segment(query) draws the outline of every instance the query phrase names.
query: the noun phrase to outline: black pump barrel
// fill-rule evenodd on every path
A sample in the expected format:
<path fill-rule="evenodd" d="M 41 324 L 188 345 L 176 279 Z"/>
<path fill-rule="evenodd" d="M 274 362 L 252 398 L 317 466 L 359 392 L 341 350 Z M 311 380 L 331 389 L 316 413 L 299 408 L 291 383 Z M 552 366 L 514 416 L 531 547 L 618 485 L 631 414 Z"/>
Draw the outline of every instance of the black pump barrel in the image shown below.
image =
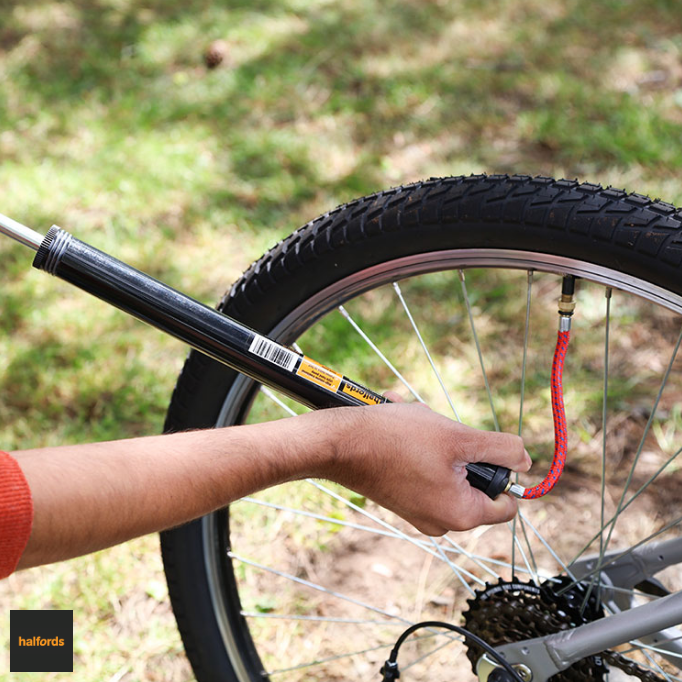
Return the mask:
<path fill-rule="evenodd" d="M 355 406 L 388 402 L 386 398 L 347 378 L 320 365 L 287 347 L 273 341 L 218 311 L 201 303 L 79 240 L 56 226 L 51 228 L 38 249 L 33 265 L 84 290 L 188 344 L 195 349 L 249 377 L 272 388 L 313 409 L 341 406 Z M 480 463 L 467 466 L 469 483 L 494 498 L 504 490 L 509 479 L 509 470 L 491 465 Z"/>

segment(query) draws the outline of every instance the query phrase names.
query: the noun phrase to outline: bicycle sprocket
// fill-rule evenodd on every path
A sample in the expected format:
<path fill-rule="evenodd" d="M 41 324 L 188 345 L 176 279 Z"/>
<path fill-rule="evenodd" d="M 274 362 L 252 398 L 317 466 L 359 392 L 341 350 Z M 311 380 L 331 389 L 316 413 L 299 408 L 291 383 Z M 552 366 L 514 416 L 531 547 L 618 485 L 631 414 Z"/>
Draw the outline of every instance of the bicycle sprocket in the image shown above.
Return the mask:
<path fill-rule="evenodd" d="M 559 596 L 555 593 L 568 584 L 565 578 L 546 582 L 538 586 L 530 582 L 500 580 L 496 583 L 489 583 L 483 590 L 477 591 L 475 597 L 467 601 L 469 607 L 463 614 L 465 628 L 494 647 L 504 644 L 548 635 L 584 624 L 603 617 L 603 611 L 595 596 L 591 594 L 582 610 L 585 593 L 582 587 L 578 585 Z M 551 678 L 553 682 L 603 682 L 608 671 L 606 664 L 623 670 L 626 674 L 637 677 L 643 682 L 663 682 L 661 677 L 612 651 L 607 651 L 581 660 Z M 475 673 L 477 663 L 484 651 L 469 639 L 465 639 L 468 658 Z"/>

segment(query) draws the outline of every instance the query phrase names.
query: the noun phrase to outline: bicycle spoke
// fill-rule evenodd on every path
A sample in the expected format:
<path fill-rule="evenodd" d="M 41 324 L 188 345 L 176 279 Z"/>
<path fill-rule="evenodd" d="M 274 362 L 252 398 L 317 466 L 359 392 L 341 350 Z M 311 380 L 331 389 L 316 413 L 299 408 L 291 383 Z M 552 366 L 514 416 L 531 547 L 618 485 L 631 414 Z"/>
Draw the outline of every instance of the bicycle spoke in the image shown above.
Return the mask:
<path fill-rule="evenodd" d="M 575 579 L 575 577 L 569 569 L 538 530 L 521 510 L 519 510 L 519 516 L 525 524 L 527 524 L 549 553 L 567 574 L 570 578 Z"/>
<path fill-rule="evenodd" d="M 520 387 L 519 414 L 518 427 L 518 435 L 522 438 L 523 426 L 523 416 L 526 381 L 527 356 L 529 336 L 530 318 L 533 271 L 529 270 L 527 273 L 527 284 L 526 307 L 522 361 L 522 369 Z M 517 517 L 515 516 L 512 522 L 512 535 L 511 558 L 512 566 L 515 565 L 516 535 Z M 514 476 L 516 484 L 520 480 L 517 472 Z"/>
<path fill-rule="evenodd" d="M 500 431 L 500 429 L 489 383 L 484 363 L 481 347 L 476 329 L 471 306 L 465 281 L 464 271 L 458 270 L 463 294 L 470 324 L 478 356 L 485 387 L 489 402 L 495 429 L 495 431 Z"/>
<path fill-rule="evenodd" d="M 600 527 L 599 542 L 600 542 L 598 563 L 602 564 L 605 552 L 605 546 L 603 533 L 604 529 L 605 511 L 606 479 L 606 459 L 608 384 L 609 348 L 610 314 L 612 292 L 608 287 L 605 292 L 606 304 L 606 313 L 604 347 L 603 393 L 602 398 L 602 465 L 601 470 Z M 586 591 L 580 608 L 581 614 L 583 613 L 593 589 L 598 576 L 595 576 L 590 582 L 589 588 Z M 596 598 L 599 600 L 599 591 Z"/>
<path fill-rule="evenodd" d="M 370 625 L 393 626 L 405 627 L 404 623 L 365 619 L 341 618 L 323 616 L 308 616 L 288 614 L 280 614 L 240 611 L 240 615 L 247 618 L 262 619 L 304 621 L 356 625 Z"/>
<path fill-rule="evenodd" d="M 642 436 L 627 479 L 614 515 L 614 521 L 611 525 L 604 546 L 604 553 L 608 548 L 611 537 L 619 516 L 621 512 L 625 496 L 628 490 L 650 429 L 674 363 L 679 348 L 682 341 L 682 328 L 681 330 L 674 349 L 653 406 Z"/>
<path fill-rule="evenodd" d="M 274 392 L 267 387 L 261 384 L 260 391 L 285 411 L 291 416 L 298 416 L 298 414 L 273 393 Z"/>
<path fill-rule="evenodd" d="M 444 648 L 451 645 L 454 641 L 462 641 L 462 639 L 453 638 L 449 641 L 444 642 L 439 645 L 430 651 L 423 655 L 406 665 L 401 666 L 401 672 L 403 672 L 441 651 Z"/>
<path fill-rule="evenodd" d="M 313 480 L 307 478 L 308 482 L 327 494 L 342 502 L 354 510 L 366 516 L 375 522 L 390 530 L 393 537 L 400 538 L 407 541 L 425 551 L 441 558 L 455 571 L 465 587 L 473 593 L 473 591 L 457 570 L 461 570 L 473 579 L 477 580 L 482 584 L 486 584 L 468 571 L 454 566 L 439 547 L 437 555 L 429 551 L 424 544 L 407 535 L 393 526 L 373 515 Z M 372 532 L 368 527 L 362 527 L 354 524 L 316 515 L 298 510 L 288 509 L 288 511 L 302 515 L 316 518 L 340 525 L 349 526 Z M 293 416 L 297 416 L 291 409 L 274 395 L 267 387 L 261 386 L 263 393 Z M 252 502 L 275 508 L 279 507 L 253 498 L 247 498 Z"/>
<path fill-rule="evenodd" d="M 617 586 L 611 585 L 601 585 L 604 589 L 622 594 L 626 594 L 631 596 L 636 597 L 644 598 L 652 600 L 660 599 L 661 597 L 643 592 L 639 590 L 632 588 L 625 588 Z"/>
<path fill-rule="evenodd" d="M 306 479 L 307 482 L 341 502 L 350 508 L 366 516 L 375 522 L 392 531 L 398 537 L 417 547 L 423 551 L 436 557 L 450 564 L 448 560 L 442 556 L 442 549 L 440 545 L 436 545 L 439 551 L 433 552 L 425 545 L 418 540 L 405 534 L 394 526 L 370 513 L 322 485 L 311 479 Z M 527 566 L 528 572 L 531 576 L 535 576 L 534 580 L 537 584 L 537 575 L 528 564 L 525 553 L 521 550 L 523 558 Z M 459 566 L 455 569 L 463 572 L 481 584 L 485 584 L 485 582 Z"/>
<path fill-rule="evenodd" d="M 350 657 L 364 654 L 392 647 L 393 643 L 379 645 L 361 650 L 357 650 L 352 652 L 347 652 L 320 659 L 314 661 L 276 670 L 264 672 L 264 676 L 269 676 L 297 671 Z M 414 641 L 430 639 L 438 635 L 439 633 L 415 637 Z M 446 642 L 447 645 L 452 642 Z"/>
<path fill-rule="evenodd" d="M 527 353 L 528 351 L 530 322 L 531 302 L 533 278 L 533 270 L 527 271 L 527 285 L 526 306 L 522 360 L 519 403 L 518 435 L 522 437 L 523 427 L 524 405 L 526 383 Z"/>
<path fill-rule="evenodd" d="M 646 481 L 623 506 L 621 510 L 621 515 L 653 482 L 682 452 L 682 446 Z M 589 548 L 592 544 L 599 536 L 602 531 L 601 530 L 596 533 L 572 560 L 569 565 L 573 565 Z M 613 515 L 605 525 L 608 525 L 615 521 L 617 515 Z"/>
<path fill-rule="evenodd" d="M 529 563 L 525 553 L 520 543 L 516 537 L 516 544 L 519 551 L 522 557 L 524 563 L 534 583 L 539 586 L 540 582 L 537 573 L 533 571 Z M 510 526 L 509 521 L 506 525 Z"/>
<path fill-rule="evenodd" d="M 603 539 L 603 532 L 605 516 L 606 458 L 606 445 L 608 425 L 607 421 L 608 411 L 608 389 L 609 345 L 611 310 L 611 304 L 612 292 L 611 288 L 607 288 L 605 293 L 606 301 L 606 319 L 604 349 L 603 395 L 602 414 L 602 456 L 600 522 L 601 527 L 600 538 L 600 551 L 599 562 L 602 563 L 605 551 Z M 582 608 L 583 610 L 594 584 L 593 580 L 586 595 Z M 599 592 L 596 599 L 600 599 Z M 599 583 L 601 587 L 601 579 Z"/>
<path fill-rule="evenodd" d="M 476 564 L 496 579 L 500 579 L 500 575 L 484 564 L 495 566 L 501 569 L 512 569 L 512 566 L 509 562 L 491 558 L 487 556 L 483 556 L 468 552 L 454 542 L 452 549 L 446 546 L 440 545 L 443 550 L 447 553 L 461 554 Z M 515 565 L 514 570 L 524 573 L 529 572 L 524 567 Z M 444 538 L 452 542 L 448 536 Z"/>
<path fill-rule="evenodd" d="M 507 527 L 512 535 L 512 546 L 514 550 L 518 547 L 521 547 L 516 528 L 517 519 L 522 532 L 523 537 L 528 551 L 528 556 L 532 565 L 532 570 L 529 565 L 529 572 L 533 575 L 539 576 L 539 572 L 533 550 L 526 531 L 524 523 L 524 519 L 518 512 L 512 521 L 507 523 Z M 515 565 L 515 550 L 512 554 L 512 565 Z M 524 560 L 526 560 L 526 556 L 524 555 Z"/>
<path fill-rule="evenodd" d="M 567 586 L 562 589 L 556 594 L 560 596 L 580 582 L 585 580 L 598 573 L 605 567 L 630 555 L 634 550 L 678 524 L 682 521 L 681 515 L 654 533 L 650 535 L 646 538 L 633 545 L 626 550 L 610 559 L 589 572 L 583 576 L 579 580 L 575 579 Z"/>
<path fill-rule="evenodd" d="M 606 458 L 607 425 L 608 385 L 609 351 L 609 345 L 612 291 L 608 287 L 605 292 L 606 300 L 606 317 L 605 328 L 604 351 L 603 387 L 602 410 L 602 456 L 600 522 L 601 526 L 600 539 L 600 563 L 603 559 L 605 549 L 603 539 L 603 534 L 605 514 Z"/>
<path fill-rule="evenodd" d="M 661 667 L 653 658 L 647 651 L 642 650 L 641 652 L 644 656 L 651 664 L 654 668 L 654 671 L 659 673 L 663 675 L 668 682 L 672 682 L 671 678 Z"/>
<path fill-rule="evenodd" d="M 516 550 L 517 534 L 516 530 L 517 522 L 517 517 L 514 517 L 512 522 L 511 535 L 511 565 L 515 567 L 516 557 Z M 512 581 L 515 576 L 515 572 L 512 572 Z M 516 482 L 518 482 L 518 475 L 516 475 Z"/>
<path fill-rule="evenodd" d="M 251 497 L 245 497 L 233 503 L 232 507 L 245 503 L 253 504 L 300 516 L 314 519 L 331 524 L 349 528 L 372 534 L 403 541 L 403 536 L 397 533 L 350 522 L 340 519 L 277 504 Z M 452 547 L 446 547 L 440 546 L 444 552 L 463 556 L 487 572 L 494 578 L 500 578 L 499 574 L 485 564 L 507 568 L 511 568 L 511 564 L 503 561 L 477 555 L 466 550 L 452 540 L 448 535 L 443 538 L 448 541 Z M 419 543 L 422 548 L 427 547 L 426 543 L 417 538 L 412 538 L 413 543 Z M 522 567 L 517 566 L 514 570 L 526 572 Z"/>
<path fill-rule="evenodd" d="M 244 564 L 309 588 L 329 595 L 340 600 L 344 601 L 384 616 L 392 620 L 397 620 L 403 623 L 407 626 L 413 625 L 414 622 L 384 610 L 317 584 L 283 571 L 278 570 L 241 556 L 229 550 L 226 554 L 229 558 Z"/>
<path fill-rule="evenodd" d="M 402 617 L 330 589 L 318 584 L 262 564 L 229 551 L 226 555 L 231 559 L 252 567 L 320 592 L 384 616 L 392 620 L 397 621 L 409 627 L 415 623 Z M 330 658 L 289 668 L 273 671 L 269 674 L 282 673 L 341 658 L 378 649 L 392 647 L 394 642 L 360 651 L 343 653 Z M 453 640 L 461 641 L 461 637 L 448 632 L 440 632 L 429 629 L 430 635 L 425 635 L 414 639 L 425 639 L 440 636 Z"/>
<path fill-rule="evenodd" d="M 350 528 L 368 533 L 396 539 L 402 539 L 402 536 L 396 533 L 351 522 L 299 509 L 284 506 L 268 502 L 252 497 L 245 497 L 234 503 L 246 502 L 300 516 L 311 518 L 331 524 Z M 416 538 L 412 538 L 417 542 L 420 542 Z"/>
<path fill-rule="evenodd" d="M 543 536 L 523 513 L 519 511 L 520 516 L 522 516 L 525 522 L 544 546 L 548 552 L 567 575 L 568 577 L 577 582 L 575 576 L 567 565 L 561 559 Z M 625 588 L 613 585 L 608 585 L 608 590 L 619 593 L 651 599 L 656 599 L 661 598 L 654 595 L 648 594 L 639 590 L 629 588 Z"/>
<path fill-rule="evenodd" d="M 630 484 L 637 461 L 657 407 L 659 403 L 678 348 L 682 339 L 681 333 L 655 402 L 651 417 L 648 422 L 620 500 L 619 507 L 612 518 L 606 521 L 605 516 L 606 437 L 608 430 L 608 414 L 607 410 L 610 320 L 610 297 L 607 291 L 607 306 L 605 328 L 602 415 L 602 466 L 600 520 L 600 532 L 594 537 L 599 539 L 599 565 L 603 563 L 607 545 L 610 535 L 604 541 L 604 536 L 607 528 L 613 529 L 615 522 L 627 508 L 657 477 L 682 452 L 682 448 L 672 455 L 660 469 L 626 501 L 624 499 Z M 522 511 L 512 526 L 512 563 L 507 567 L 514 567 L 516 551 L 522 556 L 526 571 L 517 566 L 513 571 L 520 570 L 529 574 L 535 583 L 539 585 L 539 570 L 526 528 L 530 528 L 534 534 L 554 559 L 575 583 L 575 577 L 546 540 Z M 484 586 L 485 582 L 465 569 L 454 564 L 445 553 L 456 549 L 456 554 L 465 557 L 495 578 L 500 576 L 484 563 L 488 558 L 478 558 L 465 550 L 446 535 L 445 540 L 452 548 L 444 547 L 432 538 L 429 539 L 439 558 L 448 565 L 464 588 L 473 596 L 475 593 L 464 576 Z M 297 510 L 266 503 L 265 506 L 272 506 L 281 510 L 361 531 L 408 541 L 428 553 L 427 547 L 421 542 L 404 534 L 372 514 L 366 514 L 369 518 L 383 526 L 389 530 L 377 529 L 301 510 Z M 532 272 L 528 272 L 529 288 L 527 294 L 527 310 L 525 326 L 519 411 L 519 436 L 523 431 L 523 398 L 525 394 L 525 380 L 529 332 L 530 286 L 532 279 Z M 304 620 L 345 624 L 381 626 L 383 622 L 367 619 L 336 619 L 318 618 L 314 616 L 291 616 L 276 614 L 244 614 L 249 617 L 266 617 L 297 620 Z M 393 373 L 417 399 L 422 400 L 418 394 L 401 375 L 344 309 L 340 306 L 340 312 Z M 477 351 L 496 428 L 499 428 L 478 338 L 468 293 L 464 294 L 472 330 L 477 346 Z M 375 647 L 357 652 L 349 652 L 296 667 L 272 671 L 273 675 L 282 672 L 287 672 L 375 650 L 382 647 Z M 412 325 L 443 389 L 444 385 L 411 314 L 398 288 L 399 296 Z M 268 398 L 277 404 L 289 414 L 296 413 L 267 388 L 261 387 Z M 448 641 L 410 663 L 405 669 L 422 661 L 452 643 Z M 594 571 L 590 581 L 590 592 L 597 581 L 601 589 L 598 571 Z M 613 591 L 634 595 L 639 591 L 613 587 Z M 517 528 L 521 528 L 528 555 L 522 548 Z M 650 669 L 665 674 L 652 659 Z M 655 653 L 670 653 L 643 645 Z M 454 413 L 458 416 L 451 401 L 447 396 Z M 363 513 L 365 510 L 358 508 L 353 510 Z M 349 502 L 338 496 L 345 505 Z M 258 500 L 246 499 L 250 501 L 260 504 Z M 316 486 L 330 494 L 324 487 Z M 652 599 L 653 595 L 641 595 Z M 280 572 L 275 572 L 279 575 L 287 575 Z M 663 528 L 656 535 L 667 529 Z M 671 679 L 667 674 L 664 679 Z M 464 292 L 466 288 L 463 282 Z"/>
<path fill-rule="evenodd" d="M 495 430 L 499 432 L 500 428 L 485 367 L 482 351 L 474 320 L 473 313 L 463 271 L 459 270 L 460 280 L 471 329 L 476 348 L 493 419 Z M 523 524 L 522 530 L 534 570 L 532 570 L 524 551 L 522 553 L 523 559 L 537 584 L 537 564 Z M 515 518 L 513 524 L 508 524 L 512 537 L 512 547 L 518 547 L 522 552 L 516 531 Z M 529 326 L 530 302 L 530 288 L 532 281 L 530 274 L 528 278 L 527 309 L 526 319 Z M 527 351 L 527 345 L 528 325 L 524 334 L 525 338 L 524 345 L 524 364 Z M 512 553 L 512 564 L 515 565 L 515 554 Z M 521 426 L 521 411 L 520 416 L 519 429 Z M 525 369 L 523 382 L 525 383 Z"/>
<path fill-rule="evenodd" d="M 436 557 L 439 557 L 438 553 L 433 551 L 413 538 L 404 533 L 391 524 L 368 512 L 364 509 L 353 503 L 314 480 L 310 479 L 305 479 L 305 481 L 339 501 L 355 511 L 369 518 L 380 525 L 392 531 L 402 539 L 417 547 L 423 551 Z"/>
<path fill-rule="evenodd" d="M 477 565 L 488 573 L 495 579 L 499 579 L 500 575 L 488 567 L 481 561 L 472 554 L 467 551 L 449 537 L 449 535 L 447 535 L 443 538 L 453 546 L 457 551 L 465 556 Z"/>
<path fill-rule="evenodd" d="M 524 567 L 520 566 L 513 567 L 509 562 L 491 558 L 492 557 L 479 555 L 467 551 L 462 548 L 447 535 L 443 538 L 452 545 L 452 549 L 446 546 L 441 545 L 441 548 L 446 552 L 450 553 L 461 554 L 479 566 L 493 577 L 499 579 L 500 575 L 485 565 L 494 566 L 504 569 L 510 569 L 514 568 L 515 571 L 526 573 L 528 572 Z"/>
<path fill-rule="evenodd" d="M 528 549 L 529 557 L 536 575 L 539 575 L 538 567 L 535 558 L 533 550 L 527 534 L 525 524 L 522 518 L 520 525 L 525 542 Z"/>
<path fill-rule="evenodd" d="M 574 575 L 549 544 L 529 520 L 525 517 L 525 521 L 551 555 L 566 573 L 568 577 L 572 579 L 576 585 L 577 581 Z M 658 597 L 633 589 L 628 589 L 613 585 L 608 585 L 608 589 L 614 592 L 652 599 L 657 599 Z M 519 515 L 523 516 L 523 512 L 519 511 Z M 601 588 L 601 579 L 599 583 Z"/>
<path fill-rule="evenodd" d="M 454 405 L 447 389 L 436 367 L 420 332 L 403 296 L 402 292 L 397 282 L 393 282 L 393 286 L 395 291 L 399 298 L 405 312 L 418 339 L 434 373 L 439 383 L 449 405 L 457 421 L 462 422 Z"/>
<path fill-rule="evenodd" d="M 471 595 L 475 597 L 475 592 L 471 586 L 466 582 L 462 576 L 462 572 L 485 587 L 485 582 L 469 572 L 454 565 L 446 555 L 443 550 L 434 538 L 430 538 L 433 545 L 437 550 L 440 557 L 444 560 L 454 573 L 463 586 Z"/>
<path fill-rule="evenodd" d="M 651 651 L 682 660 L 682 654 L 651 645 L 650 645 L 637 641 L 633 643 L 633 647 L 630 651 L 639 651 L 644 650 Z M 674 639 L 669 641 L 675 641 Z"/>
<path fill-rule="evenodd" d="M 411 393 L 419 402 L 423 403 L 425 402 L 419 394 L 409 383 L 387 358 L 353 319 L 343 306 L 339 306 L 338 310 L 378 356 Z"/>
<path fill-rule="evenodd" d="M 232 505 L 239 504 L 243 502 L 274 509 L 295 515 L 311 518 L 331 524 L 346 527 L 368 533 L 404 541 L 404 534 L 389 531 L 354 523 L 340 519 L 277 504 L 251 497 L 243 497 Z M 461 555 L 475 563 L 495 577 L 500 577 L 481 562 L 490 560 L 486 557 L 478 557 L 468 552 L 455 543 L 452 543 L 456 550 L 440 546 L 446 552 Z M 418 543 L 423 549 L 428 545 L 417 538 L 411 538 L 412 543 Z"/>

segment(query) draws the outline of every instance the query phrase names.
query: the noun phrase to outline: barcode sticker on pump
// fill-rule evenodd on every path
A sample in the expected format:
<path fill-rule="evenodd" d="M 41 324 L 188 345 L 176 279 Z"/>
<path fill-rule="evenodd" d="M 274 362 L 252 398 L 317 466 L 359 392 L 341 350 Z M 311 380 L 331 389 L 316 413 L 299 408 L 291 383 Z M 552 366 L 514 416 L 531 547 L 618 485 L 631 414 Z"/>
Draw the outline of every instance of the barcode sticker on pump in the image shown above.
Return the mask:
<path fill-rule="evenodd" d="M 293 371 L 296 365 L 298 356 L 295 352 L 291 351 L 268 339 L 259 335 L 255 335 L 253 340 L 250 345 L 249 350 L 250 352 L 275 364 L 289 371 Z"/>

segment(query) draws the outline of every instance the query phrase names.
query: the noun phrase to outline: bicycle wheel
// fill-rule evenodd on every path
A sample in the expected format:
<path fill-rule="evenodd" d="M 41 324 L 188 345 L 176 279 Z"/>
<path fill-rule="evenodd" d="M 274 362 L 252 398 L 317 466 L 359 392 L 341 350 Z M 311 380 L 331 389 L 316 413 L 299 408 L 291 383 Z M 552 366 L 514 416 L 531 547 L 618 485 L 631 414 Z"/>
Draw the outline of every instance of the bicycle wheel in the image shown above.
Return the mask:
<path fill-rule="evenodd" d="M 656 577 L 630 574 L 629 582 L 615 570 L 634 551 L 680 537 L 680 477 L 675 475 L 682 422 L 677 354 L 682 326 L 682 215 L 670 204 L 587 183 L 528 176 L 474 176 L 434 180 L 379 193 L 342 206 L 304 226 L 253 264 L 219 304 L 222 311 L 286 344 L 298 343 L 307 354 L 376 389 L 397 389 L 473 426 L 521 433 L 535 461 L 533 478 L 544 476 L 552 448 L 549 376 L 557 319 L 555 303 L 564 273 L 580 277 L 573 336 L 564 375 L 570 450 L 567 471 L 554 493 L 540 500 L 522 501 L 518 522 L 429 540 L 392 515 L 340 487 L 307 480 L 278 487 L 162 535 L 163 557 L 173 608 L 197 680 L 354 679 L 375 675 L 401 631 L 414 621 L 432 619 L 461 623 L 494 645 L 549 634 L 682 589 L 680 567 L 662 562 Z M 166 428 L 173 431 L 278 418 L 295 411 L 293 404 L 193 351 L 188 358 L 172 398 Z M 604 679 L 606 668 L 619 668 L 625 679 L 679 679 L 682 632 L 674 628 L 600 658 L 588 658 L 557 676 L 557 680 Z M 471 670 L 481 652 L 448 636 L 425 633 L 403 655 L 403 679 L 476 679 Z M 535 601 L 538 586 L 557 586 L 549 603 Z M 592 553 L 603 561 L 601 570 L 584 558 Z"/>

